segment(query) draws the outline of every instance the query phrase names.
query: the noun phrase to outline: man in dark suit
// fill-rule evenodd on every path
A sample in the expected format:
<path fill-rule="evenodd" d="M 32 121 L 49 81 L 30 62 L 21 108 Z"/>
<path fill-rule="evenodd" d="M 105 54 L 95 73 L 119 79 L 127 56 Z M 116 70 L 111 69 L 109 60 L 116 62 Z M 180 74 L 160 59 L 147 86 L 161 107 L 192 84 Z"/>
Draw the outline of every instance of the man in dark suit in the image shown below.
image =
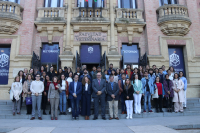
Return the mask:
<path fill-rule="evenodd" d="M 110 76 L 109 79 L 110 79 L 110 83 L 108 83 L 106 88 L 107 90 L 107 99 L 109 106 L 109 112 L 110 116 L 109 120 L 111 120 L 114 118 L 116 119 L 119 120 L 118 115 L 118 108 L 119 92 L 119 88 L 118 84 L 114 82 L 114 76 Z M 113 103 L 114 105 L 114 117 L 113 116 Z"/>
<path fill-rule="evenodd" d="M 94 99 L 94 116 L 93 120 L 94 120 L 98 119 L 99 101 L 101 102 L 101 111 L 102 119 L 105 120 L 106 120 L 105 113 L 105 103 L 106 105 L 105 101 L 106 93 L 105 94 L 106 88 L 106 80 L 101 78 L 102 76 L 100 72 L 98 72 L 96 76 L 98 77 L 95 79 L 93 79 L 92 87 L 93 91 L 92 96 Z"/>
<path fill-rule="evenodd" d="M 79 82 L 82 82 L 83 77 L 86 77 L 84 76 L 88 77 L 88 78 L 91 82 L 92 80 L 86 68 L 83 70 L 83 74 L 79 76 Z"/>
<path fill-rule="evenodd" d="M 69 90 L 69 98 L 71 102 L 72 112 L 72 120 L 79 120 L 79 103 L 81 99 L 82 93 L 82 83 L 80 82 L 78 82 L 78 75 L 75 75 L 74 77 L 74 81 L 70 83 Z"/>

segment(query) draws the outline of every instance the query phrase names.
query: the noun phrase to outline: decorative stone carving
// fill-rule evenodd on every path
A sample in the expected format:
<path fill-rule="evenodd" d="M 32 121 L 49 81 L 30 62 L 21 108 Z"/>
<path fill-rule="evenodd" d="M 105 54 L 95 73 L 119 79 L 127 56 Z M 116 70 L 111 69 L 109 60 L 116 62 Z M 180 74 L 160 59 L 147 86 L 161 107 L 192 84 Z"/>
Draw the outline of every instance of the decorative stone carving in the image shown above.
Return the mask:
<path fill-rule="evenodd" d="M 21 14 L 23 10 L 23 9 L 19 4 L 12 2 L 4 1 L 0 1 L 0 34 L 6 34 L 10 35 L 14 33 L 18 30 L 19 26 L 22 22 Z"/>
<path fill-rule="evenodd" d="M 107 32 L 108 30 L 107 24 L 106 26 L 104 26 L 102 25 L 101 27 L 97 26 L 98 27 L 94 26 L 82 26 L 76 25 L 78 26 L 73 26 L 73 28 L 74 32 L 85 31 L 100 31 Z"/>
<path fill-rule="evenodd" d="M 157 9 L 157 13 L 159 14 L 158 23 L 163 34 L 170 36 L 182 36 L 186 35 L 189 31 L 189 28 L 191 24 L 191 21 L 189 17 L 188 16 L 188 10 L 186 6 L 182 5 L 170 4 L 172 5 L 166 5 L 162 6 Z"/>

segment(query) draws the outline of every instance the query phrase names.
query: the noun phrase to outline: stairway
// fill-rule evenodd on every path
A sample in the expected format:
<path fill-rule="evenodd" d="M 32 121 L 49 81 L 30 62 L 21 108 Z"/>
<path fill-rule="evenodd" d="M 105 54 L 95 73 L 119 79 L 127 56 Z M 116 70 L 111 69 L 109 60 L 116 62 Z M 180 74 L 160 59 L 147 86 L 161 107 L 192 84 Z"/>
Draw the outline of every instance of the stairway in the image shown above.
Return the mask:
<path fill-rule="evenodd" d="M 141 115 L 135 114 L 133 114 L 133 118 L 140 118 L 157 117 L 164 117 L 187 116 L 191 116 L 200 115 L 200 98 L 192 98 L 187 100 L 187 107 L 184 111 L 184 113 L 177 113 L 173 112 L 173 113 L 166 112 L 166 110 L 167 109 L 163 108 L 164 113 L 156 113 L 155 110 L 155 108 L 151 109 L 155 112 L 154 113 L 141 113 Z M 12 114 L 12 102 L 10 101 L 2 101 L 1 99 L 0 104 L 0 119 L 30 119 L 31 117 L 31 115 L 26 115 L 26 107 L 24 103 L 23 103 L 21 111 L 21 115 L 16 114 L 14 117 Z M 61 120 L 71 120 L 71 113 L 67 113 L 67 115 L 58 115 L 58 119 Z M 120 119 L 124 119 L 126 118 L 126 114 L 120 114 L 121 112 L 120 105 L 119 103 L 119 117 Z M 45 115 L 43 115 L 42 118 L 46 120 L 50 120 L 50 115 Z M 108 105 L 107 103 L 106 108 L 106 115 L 107 119 L 109 117 Z M 49 113 L 50 106 L 48 104 L 46 111 L 47 114 Z M 81 116 L 80 115 L 79 119 L 82 120 L 85 118 Z M 94 118 L 92 114 L 90 117 L 90 119 Z M 101 112 L 99 108 L 99 110 L 99 115 Z M 93 110 L 91 110 L 91 112 L 93 115 Z M 100 114 L 99 116 L 99 120 L 101 118 Z M 37 117 L 37 111 L 36 113 L 36 119 Z M 143 110 L 143 105 L 142 107 L 142 112 Z"/>

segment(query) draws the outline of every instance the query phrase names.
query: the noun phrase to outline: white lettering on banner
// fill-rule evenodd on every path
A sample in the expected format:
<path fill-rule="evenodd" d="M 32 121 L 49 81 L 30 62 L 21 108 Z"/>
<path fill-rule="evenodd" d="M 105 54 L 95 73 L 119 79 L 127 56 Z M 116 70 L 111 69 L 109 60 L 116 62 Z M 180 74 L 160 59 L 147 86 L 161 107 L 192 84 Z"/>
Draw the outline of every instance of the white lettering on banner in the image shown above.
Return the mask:
<path fill-rule="evenodd" d="M 139 51 L 133 50 L 135 51 L 129 50 L 123 50 L 125 54 L 126 53 L 137 53 Z"/>
<path fill-rule="evenodd" d="M 4 69 L 0 69 L 0 76 L 8 76 L 9 70 Z"/>
<path fill-rule="evenodd" d="M 58 50 L 43 50 L 43 53 L 58 53 L 60 51 Z"/>
<path fill-rule="evenodd" d="M 0 55 L 0 67 L 3 67 L 8 66 L 9 60 L 9 56 L 6 54 L 4 53 Z"/>
<path fill-rule="evenodd" d="M 176 51 L 174 51 L 174 53 L 170 55 L 170 66 L 174 66 L 175 67 L 179 65 L 180 65 L 180 60 L 179 55 L 176 54 Z"/>

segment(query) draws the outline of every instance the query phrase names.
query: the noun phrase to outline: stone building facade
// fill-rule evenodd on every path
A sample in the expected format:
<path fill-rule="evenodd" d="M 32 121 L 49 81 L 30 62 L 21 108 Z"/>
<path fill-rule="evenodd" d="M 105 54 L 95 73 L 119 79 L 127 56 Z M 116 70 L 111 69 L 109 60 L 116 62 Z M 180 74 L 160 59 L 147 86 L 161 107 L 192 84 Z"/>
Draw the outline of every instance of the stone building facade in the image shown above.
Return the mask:
<path fill-rule="evenodd" d="M 99 45 L 100 49 L 100 57 L 106 52 L 106 64 L 113 63 L 115 68 L 122 67 L 122 46 L 125 45 L 129 46 L 136 45 L 139 51 L 139 57 L 143 56 L 146 52 L 148 59 L 149 66 L 156 64 L 158 68 L 165 64 L 166 68 L 170 67 L 169 48 L 181 48 L 183 55 L 185 74 L 188 80 L 188 88 L 187 97 L 200 97 L 200 42 L 200 0 L 126 0 L 97 0 L 97 4 L 92 0 L 87 4 L 82 0 L 49 0 L 47 3 L 47 0 L 5 0 L 0 2 L 0 47 L 10 47 L 10 60 L 8 79 L 8 84 L 0 84 L 0 99 L 9 99 L 8 91 L 18 71 L 23 69 L 32 67 L 32 60 L 33 52 L 41 58 L 41 51 L 44 44 L 58 44 L 59 48 L 59 66 L 63 67 L 65 66 L 70 67 L 75 70 L 77 63 L 77 53 L 83 57 L 81 53 L 81 46 L 84 44 Z M 4 52 L 1 49 L 1 54 Z"/>

